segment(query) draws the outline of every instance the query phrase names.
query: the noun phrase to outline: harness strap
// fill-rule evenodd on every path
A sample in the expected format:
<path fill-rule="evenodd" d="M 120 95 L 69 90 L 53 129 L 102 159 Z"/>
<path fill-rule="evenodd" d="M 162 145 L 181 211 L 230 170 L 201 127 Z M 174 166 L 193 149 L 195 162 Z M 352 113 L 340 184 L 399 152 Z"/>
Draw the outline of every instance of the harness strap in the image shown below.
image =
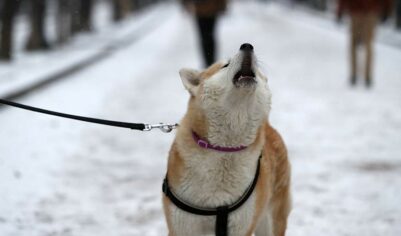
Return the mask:
<path fill-rule="evenodd" d="M 216 236 L 227 236 L 228 230 L 228 218 L 229 210 L 228 206 L 223 206 L 217 208 L 216 222 L 215 231 Z"/>
<path fill-rule="evenodd" d="M 171 190 L 169 185 L 167 175 L 164 180 L 162 188 L 163 192 L 170 200 L 173 204 L 182 210 L 192 214 L 206 216 L 216 216 L 216 221 L 215 232 L 216 236 L 228 236 L 228 219 L 229 213 L 233 212 L 239 208 L 248 200 L 257 184 L 258 179 L 260 171 L 260 161 L 263 155 L 260 155 L 258 160 L 257 167 L 253 181 L 244 194 L 241 198 L 231 205 L 226 206 L 222 206 L 215 208 L 203 208 L 195 206 L 185 202 L 177 197 Z"/>

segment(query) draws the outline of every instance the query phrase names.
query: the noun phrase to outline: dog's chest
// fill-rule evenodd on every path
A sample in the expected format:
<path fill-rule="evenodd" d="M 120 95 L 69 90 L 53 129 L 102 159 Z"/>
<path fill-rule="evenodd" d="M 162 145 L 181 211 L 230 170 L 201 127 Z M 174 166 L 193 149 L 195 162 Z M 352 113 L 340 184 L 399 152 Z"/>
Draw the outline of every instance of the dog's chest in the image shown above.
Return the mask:
<path fill-rule="evenodd" d="M 244 195 L 254 178 L 257 164 L 258 154 L 256 153 L 244 153 L 245 156 L 238 154 L 225 155 L 219 154 L 214 154 L 214 156 L 208 156 L 206 160 L 204 156 L 192 156 L 188 162 L 186 170 L 183 174 L 181 183 L 174 190 L 181 199 L 192 205 L 205 208 L 214 208 L 235 203 Z M 229 215 L 229 229 L 244 233 L 252 222 L 255 208 L 255 195 L 253 192 L 251 196 L 242 207 Z M 198 216 L 179 211 L 173 211 L 176 219 L 180 218 L 197 229 L 190 229 L 205 234 L 209 232 L 213 232 L 215 225 L 215 217 Z M 185 224 L 182 225 L 184 232 L 186 228 Z M 190 222 L 196 223 L 194 227 Z"/>
<path fill-rule="evenodd" d="M 177 193 L 181 196 L 194 204 L 204 207 L 215 207 L 232 203 L 241 197 L 252 182 L 253 181 L 257 165 L 258 154 L 251 155 L 245 152 L 244 154 L 237 153 L 233 154 L 227 154 L 215 153 L 205 156 L 201 154 L 196 154 L 191 156 L 190 160 L 186 160 L 186 167 L 181 179 L 180 186 L 177 186 Z"/>

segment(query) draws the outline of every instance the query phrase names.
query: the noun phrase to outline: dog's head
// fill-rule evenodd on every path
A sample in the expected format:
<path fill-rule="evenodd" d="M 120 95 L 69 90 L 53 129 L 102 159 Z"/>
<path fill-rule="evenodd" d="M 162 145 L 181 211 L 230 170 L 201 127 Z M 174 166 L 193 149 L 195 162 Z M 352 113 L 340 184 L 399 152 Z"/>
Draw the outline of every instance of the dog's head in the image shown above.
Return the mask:
<path fill-rule="evenodd" d="M 247 118 L 254 118 L 258 119 L 267 116 L 270 109 L 271 94 L 267 84 L 267 79 L 259 69 L 252 44 L 243 44 L 240 48 L 239 52 L 226 62 L 218 62 L 201 72 L 190 69 L 184 69 L 180 70 L 180 76 L 185 87 L 189 92 L 196 106 L 198 106 L 206 113 L 228 113 L 232 112 L 240 114 L 248 114 Z M 253 115 L 248 113 L 254 113 Z"/>

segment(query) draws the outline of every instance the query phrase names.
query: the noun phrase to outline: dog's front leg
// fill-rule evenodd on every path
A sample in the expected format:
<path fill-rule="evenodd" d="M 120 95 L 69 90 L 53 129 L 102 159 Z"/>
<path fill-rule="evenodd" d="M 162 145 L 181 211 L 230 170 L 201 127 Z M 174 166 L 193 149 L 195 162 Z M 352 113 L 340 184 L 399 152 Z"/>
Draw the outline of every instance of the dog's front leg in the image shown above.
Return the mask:
<path fill-rule="evenodd" d="M 269 208 L 267 209 L 265 209 L 261 218 L 259 222 L 255 231 L 255 236 L 274 236 L 273 231 L 272 212 L 273 211 Z"/>
<path fill-rule="evenodd" d="M 277 190 L 272 199 L 272 204 L 273 210 L 272 208 L 273 226 L 274 236 L 284 236 L 285 234 L 286 229 L 287 225 L 287 219 L 289 215 L 291 208 L 291 202 L 290 189 L 289 184 L 285 184 L 287 185 L 283 186 Z"/>
<path fill-rule="evenodd" d="M 202 226 L 205 224 L 204 219 L 209 223 L 211 217 L 200 216 L 194 215 L 190 213 L 185 212 L 178 208 L 173 204 L 172 204 L 168 198 L 164 196 L 163 201 L 164 210 L 168 228 L 168 236 L 177 236 L 202 235 Z"/>

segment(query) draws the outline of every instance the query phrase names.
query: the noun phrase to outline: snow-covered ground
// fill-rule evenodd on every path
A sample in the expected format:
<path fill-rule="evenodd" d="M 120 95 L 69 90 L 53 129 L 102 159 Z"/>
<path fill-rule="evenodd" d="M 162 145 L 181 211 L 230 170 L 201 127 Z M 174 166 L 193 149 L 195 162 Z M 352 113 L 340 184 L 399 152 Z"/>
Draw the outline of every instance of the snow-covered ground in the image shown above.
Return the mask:
<path fill-rule="evenodd" d="M 287 144 L 293 169 L 293 210 L 289 219 L 288 234 L 293 236 L 316 235 L 339 236 L 343 235 L 390 236 L 401 235 L 401 106 L 401 50 L 382 44 L 376 44 L 376 64 L 374 89 L 366 90 L 362 85 L 351 89 L 347 82 L 347 37 L 343 31 L 323 26 L 319 19 L 293 12 L 276 5 L 263 5 L 256 3 L 234 3 L 219 25 L 220 56 L 225 58 L 234 54 L 242 43 L 249 42 L 253 44 L 261 64 L 269 79 L 273 95 L 271 122 L 281 133 Z M 0 114 L 0 236 L 56 236 L 167 235 L 161 207 L 161 184 L 165 171 L 167 154 L 173 135 L 155 131 L 146 133 L 89 124 L 36 114 L 14 109 L 1 109 Z M 158 29 L 98 64 L 72 77 L 20 100 L 20 102 L 69 113 L 134 122 L 178 122 L 185 111 L 188 95 L 182 86 L 177 72 L 182 67 L 199 67 L 200 63 L 196 41 L 196 33 L 190 18 L 176 6 L 159 10 L 163 16 Z"/>
<path fill-rule="evenodd" d="M 111 17 L 111 7 L 103 1 L 96 5 L 93 23 L 93 32 L 78 34 L 65 44 L 61 46 L 56 44 L 55 27 L 55 13 L 49 14 L 47 21 L 47 37 L 52 45 L 55 49 L 42 52 L 33 52 L 29 53 L 25 52 L 24 47 L 29 31 L 28 19 L 22 16 L 18 18 L 16 26 L 15 44 L 14 47 L 15 53 L 13 63 L 4 62 L 0 62 L 0 97 L 12 96 L 15 92 L 27 89 L 65 70 L 69 70 L 81 64 L 85 64 L 89 61 L 106 56 L 110 53 L 133 42 L 150 31 L 156 29 L 159 24 L 159 17 L 164 17 L 165 8 L 169 6 L 165 4 L 159 4 L 142 10 L 125 19 L 117 24 L 112 22 Z"/>

